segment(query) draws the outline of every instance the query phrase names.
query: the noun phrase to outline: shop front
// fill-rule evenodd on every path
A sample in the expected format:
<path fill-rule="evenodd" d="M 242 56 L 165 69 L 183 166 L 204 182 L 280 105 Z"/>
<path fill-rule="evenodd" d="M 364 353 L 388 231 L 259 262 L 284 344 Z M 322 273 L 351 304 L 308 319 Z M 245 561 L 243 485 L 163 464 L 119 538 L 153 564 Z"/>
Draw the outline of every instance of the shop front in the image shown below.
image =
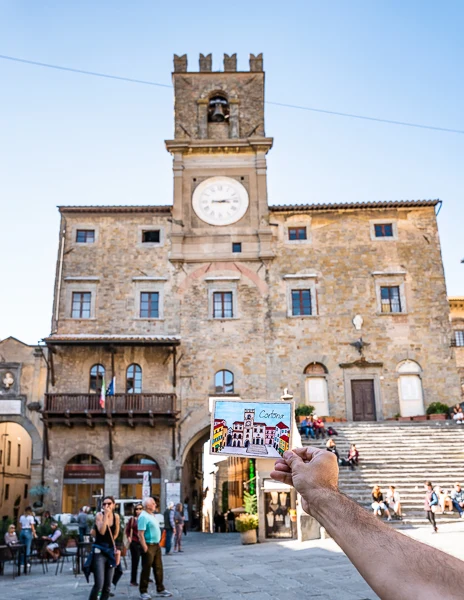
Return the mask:
<path fill-rule="evenodd" d="M 72 458 L 66 465 L 64 472 L 62 503 L 62 512 L 65 513 L 77 514 L 82 506 L 88 506 L 93 510 L 97 508 L 98 499 L 103 495 L 105 471 L 102 464 L 95 456 L 84 454 L 80 454 Z"/>
<path fill-rule="evenodd" d="M 151 496 L 155 498 L 159 502 L 161 490 L 161 475 L 160 468 L 157 462 L 149 456 L 142 454 L 137 454 L 132 456 L 122 465 L 120 473 L 120 499 L 142 499 L 143 474 L 148 472 L 151 479 Z"/>

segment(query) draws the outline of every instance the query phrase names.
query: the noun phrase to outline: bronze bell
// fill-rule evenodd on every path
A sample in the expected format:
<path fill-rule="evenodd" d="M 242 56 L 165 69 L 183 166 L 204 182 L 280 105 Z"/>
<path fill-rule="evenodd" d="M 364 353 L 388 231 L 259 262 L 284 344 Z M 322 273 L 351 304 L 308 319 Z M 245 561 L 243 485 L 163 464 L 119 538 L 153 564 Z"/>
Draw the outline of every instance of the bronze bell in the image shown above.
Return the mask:
<path fill-rule="evenodd" d="M 221 97 L 215 97 L 210 100 L 209 107 L 210 118 L 208 119 L 212 122 L 224 122 L 226 118 L 225 110 L 223 109 L 227 108 L 227 100 Z"/>

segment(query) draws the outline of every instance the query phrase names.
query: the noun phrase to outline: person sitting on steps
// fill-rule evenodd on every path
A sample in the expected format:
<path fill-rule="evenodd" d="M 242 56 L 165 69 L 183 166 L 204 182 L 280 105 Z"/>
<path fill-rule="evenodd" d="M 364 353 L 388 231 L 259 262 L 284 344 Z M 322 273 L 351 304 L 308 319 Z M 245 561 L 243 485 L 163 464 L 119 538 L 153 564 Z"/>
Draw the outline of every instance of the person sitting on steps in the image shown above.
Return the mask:
<path fill-rule="evenodd" d="M 375 485 L 372 491 L 372 497 L 373 501 L 371 505 L 374 512 L 374 515 L 378 516 L 382 516 L 382 510 L 387 516 L 387 520 L 390 521 L 392 520 L 388 507 L 384 501 L 382 492 L 379 485 Z"/>
<path fill-rule="evenodd" d="M 461 487 L 459 482 L 456 482 L 453 489 L 451 493 L 451 499 L 453 507 L 457 510 L 461 518 L 464 518 L 464 491 Z"/>
<path fill-rule="evenodd" d="M 300 425 L 301 429 L 301 431 L 305 436 L 306 439 L 309 439 L 309 434 L 313 440 L 315 437 L 314 429 L 308 418 L 305 417 L 302 421 Z"/>
<path fill-rule="evenodd" d="M 314 415 L 314 425 L 316 437 L 318 440 L 321 436 L 323 440 L 324 439 L 325 439 L 326 432 L 324 423 L 321 418 L 320 418 L 316 415 Z"/>
<path fill-rule="evenodd" d="M 387 492 L 386 503 L 388 506 L 389 510 L 393 512 L 393 516 L 401 520 L 402 520 L 402 511 L 400 499 L 400 495 L 393 484 L 389 486 L 389 491 Z"/>

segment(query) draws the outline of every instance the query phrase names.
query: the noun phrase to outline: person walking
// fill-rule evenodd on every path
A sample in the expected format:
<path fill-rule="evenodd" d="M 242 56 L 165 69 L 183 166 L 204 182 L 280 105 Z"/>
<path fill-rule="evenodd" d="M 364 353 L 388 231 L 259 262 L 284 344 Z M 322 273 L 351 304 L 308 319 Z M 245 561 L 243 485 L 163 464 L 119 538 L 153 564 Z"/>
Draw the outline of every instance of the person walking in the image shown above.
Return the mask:
<path fill-rule="evenodd" d="M 142 549 L 139 538 L 138 531 L 138 518 L 143 509 L 142 504 L 136 504 L 133 511 L 133 515 L 126 524 L 125 531 L 126 536 L 129 542 L 129 548 L 131 556 L 131 576 L 130 585 L 136 587 L 138 586 L 137 579 L 137 573 L 138 567 L 142 553 Z"/>
<path fill-rule="evenodd" d="M 426 491 L 424 502 L 424 509 L 426 513 L 427 518 L 433 527 L 434 533 L 438 533 L 438 529 L 436 525 L 435 515 L 434 512 L 437 509 L 432 507 L 438 507 L 438 498 L 436 494 L 433 489 L 432 483 L 430 481 L 426 481 L 424 486 Z"/>
<path fill-rule="evenodd" d="M 175 530 L 174 551 L 183 552 L 182 547 L 181 549 L 182 543 L 182 535 L 184 520 L 183 511 L 183 507 L 182 503 L 178 503 L 175 508 L 174 516 Z"/>
<path fill-rule="evenodd" d="M 234 532 L 235 530 L 235 515 L 231 508 L 228 512 L 227 515 L 228 532 Z"/>
<path fill-rule="evenodd" d="M 19 521 L 21 528 L 19 539 L 21 544 L 25 545 L 25 558 L 27 567 L 30 567 L 29 559 L 30 559 L 32 540 L 37 537 L 35 529 L 35 520 L 33 516 L 32 508 L 29 505 L 25 510 L 24 514 L 20 516 Z M 24 556 L 23 559 L 24 562 Z"/>
<path fill-rule="evenodd" d="M 159 545 L 161 537 L 161 533 L 159 525 L 154 513 L 156 509 L 156 503 L 153 498 L 149 497 L 142 500 L 143 510 L 140 514 L 137 522 L 139 539 L 142 549 L 142 569 L 139 588 L 141 600 L 150 600 L 151 596 L 148 592 L 148 587 L 151 568 L 153 569 L 158 597 L 171 597 L 172 593 L 165 589 L 163 582 L 163 567 L 161 549 Z"/>
<path fill-rule="evenodd" d="M 92 570 L 94 574 L 94 585 L 90 593 L 89 600 L 108 600 L 110 596 L 112 581 L 116 564 L 115 551 L 115 540 L 119 536 L 120 524 L 119 515 L 114 513 L 115 505 L 115 499 L 111 496 L 104 496 L 102 503 L 102 511 L 97 513 L 95 521 L 95 541 L 93 548 Z"/>
<path fill-rule="evenodd" d="M 87 507 L 85 506 L 81 508 L 79 513 L 77 517 L 78 528 L 79 532 L 79 542 L 84 542 L 84 538 L 87 534 L 88 515 L 86 511 Z"/>
<path fill-rule="evenodd" d="M 169 502 L 168 506 L 164 512 L 164 528 L 166 533 L 165 550 L 165 554 L 167 555 L 171 554 L 172 542 L 175 527 L 174 514 L 174 502 Z"/>

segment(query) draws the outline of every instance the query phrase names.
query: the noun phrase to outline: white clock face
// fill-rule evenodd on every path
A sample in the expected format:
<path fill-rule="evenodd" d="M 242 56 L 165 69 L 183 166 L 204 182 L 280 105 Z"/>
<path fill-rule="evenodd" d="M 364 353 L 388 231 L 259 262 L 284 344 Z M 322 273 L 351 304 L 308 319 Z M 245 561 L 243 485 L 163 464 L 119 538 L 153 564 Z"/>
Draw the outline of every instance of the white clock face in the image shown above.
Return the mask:
<path fill-rule="evenodd" d="M 206 179 L 198 185 L 193 194 L 192 201 L 192 205 L 195 212 L 200 219 L 209 224 L 221 226 L 228 225 L 236 222 L 244 216 L 248 208 L 249 202 L 248 194 L 244 186 L 233 178 L 218 176 Z"/>

